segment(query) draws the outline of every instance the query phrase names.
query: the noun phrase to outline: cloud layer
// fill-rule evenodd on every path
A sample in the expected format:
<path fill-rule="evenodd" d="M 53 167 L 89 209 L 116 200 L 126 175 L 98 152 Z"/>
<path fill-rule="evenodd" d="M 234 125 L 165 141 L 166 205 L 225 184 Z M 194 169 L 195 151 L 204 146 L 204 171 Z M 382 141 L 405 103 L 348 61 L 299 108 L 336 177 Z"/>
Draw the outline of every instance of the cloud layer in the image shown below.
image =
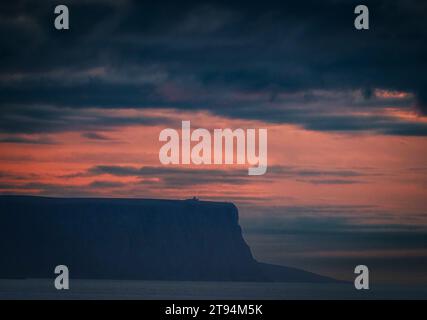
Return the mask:
<path fill-rule="evenodd" d="M 371 27 L 370 31 L 356 31 L 353 26 L 355 1 L 300 1 L 296 2 L 270 1 L 251 3 L 236 1 L 193 2 L 81 1 L 64 1 L 70 8 L 71 30 L 64 32 L 53 29 L 53 2 L 17 1 L 1 4 L 0 25 L 1 46 L 0 73 L 0 94 L 1 98 L 0 127 L 2 131 L 37 131 L 50 126 L 46 118 L 62 118 L 69 108 L 173 108 L 191 110 L 205 110 L 230 117 L 296 124 L 311 130 L 355 132 L 366 131 L 394 135 L 425 136 L 427 132 L 427 121 L 420 121 L 427 111 L 427 65 L 426 24 L 425 19 L 426 5 L 424 1 L 369 1 Z M 54 106 L 58 111 L 45 114 L 40 125 L 27 121 L 35 118 L 34 109 Z M 385 111 L 386 107 L 420 114 L 412 119 L 392 116 Z M 16 116 L 16 108 L 25 113 L 23 117 Z M 107 126 L 112 125 L 107 119 L 99 118 Z"/>

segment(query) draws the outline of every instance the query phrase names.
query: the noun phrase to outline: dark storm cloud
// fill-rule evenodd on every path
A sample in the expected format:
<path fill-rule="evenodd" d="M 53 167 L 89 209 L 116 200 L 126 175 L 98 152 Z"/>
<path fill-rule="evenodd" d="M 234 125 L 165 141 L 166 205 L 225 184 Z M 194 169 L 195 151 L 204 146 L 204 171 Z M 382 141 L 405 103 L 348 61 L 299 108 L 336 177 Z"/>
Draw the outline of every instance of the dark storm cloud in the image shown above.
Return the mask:
<path fill-rule="evenodd" d="M 168 166 L 157 167 L 149 166 L 140 168 L 131 166 L 108 166 L 101 165 L 90 168 L 87 173 L 91 174 L 109 174 L 119 176 L 126 176 L 149 175 L 164 174 L 165 172 L 176 173 L 188 173 L 196 171 L 200 174 L 210 174 L 214 171 L 211 169 L 199 169 L 195 170 L 190 168 L 166 167 Z M 276 175 L 305 177 L 309 176 L 326 176 L 349 177 L 363 176 L 367 174 L 354 170 L 328 170 L 304 169 L 287 166 L 271 166 L 268 172 Z M 235 170 L 231 171 L 223 170 L 213 170 L 226 174 L 238 176 L 247 171 L 245 168 L 240 170 Z"/>
<path fill-rule="evenodd" d="M 365 183 L 362 181 L 345 179 L 313 179 L 309 180 L 299 180 L 297 181 L 309 183 L 316 185 L 345 185 L 352 184 Z"/>
<path fill-rule="evenodd" d="M 104 141 L 109 141 L 113 140 L 104 135 L 93 132 L 88 132 L 81 134 L 83 138 L 84 137 L 91 140 Z"/>
<path fill-rule="evenodd" d="M 369 131 L 397 135 L 427 135 L 426 125 L 385 117 L 361 117 L 351 114 L 337 115 L 338 111 L 377 108 L 393 105 L 405 109 L 415 106 L 422 113 L 427 113 L 427 63 L 426 21 L 427 5 L 424 1 L 367 1 L 371 15 L 371 30 L 357 32 L 353 26 L 355 1 L 265 1 L 258 3 L 238 1 L 191 2 L 95 1 L 62 1 L 70 7 L 70 31 L 63 32 L 53 29 L 53 1 L 40 2 L 19 0 L 0 4 L 0 74 L 1 118 L 10 118 L 11 105 L 50 105 L 73 108 L 170 107 L 182 109 L 205 109 L 225 116 L 298 124 L 312 130 L 331 131 Z M 374 88 L 410 92 L 414 98 L 402 99 L 377 99 Z M 362 100 L 329 98 L 312 94 L 317 90 L 332 92 L 361 92 Z M 39 122 L 16 121 L 13 126 L 17 132 L 34 132 L 44 127 L 44 118 Z M 11 125 L 1 121 L 1 131 L 12 132 Z M 293 99 L 285 95 L 291 93 L 299 94 Z M 111 125 L 105 118 L 105 126 Z"/>
<path fill-rule="evenodd" d="M 140 168 L 135 167 L 115 166 L 97 166 L 89 169 L 86 173 L 82 173 L 82 175 L 94 175 L 96 176 L 106 174 L 122 177 L 138 177 L 142 178 L 141 183 L 144 184 L 148 182 L 143 178 L 159 178 L 160 180 L 158 184 L 164 185 L 170 188 L 179 188 L 185 186 L 189 186 L 216 183 L 221 183 L 237 185 L 247 184 L 253 182 L 253 179 L 247 175 L 247 169 L 235 170 L 210 170 L 198 169 L 196 170 L 187 168 L 153 167 L 149 166 Z M 263 181 L 268 180 L 268 177 L 263 177 Z"/>
<path fill-rule="evenodd" d="M 26 138 L 28 137 L 17 136 L 11 135 L 0 139 L 0 143 L 10 143 L 29 144 L 53 144 L 55 143 L 52 139 L 48 138 Z"/>
<path fill-rule="evenodd" d="M 19 193 L 26 194 L 30 192 L 33 194 L 49 196 L 80 197 L 95 196 L 99 196 L 99 191 L 106 189 L 123 188 L 126 184 L 114 181 L 97 180 L 90 183 L 82 185 L 71 185 L 51 183 L 34 182 L 30 183 L 16 184 L 5 183 L 0 184 L 0 188 L 1 194 L 15 194 Z M 11 188 L 15 190 L 12 192 L 7 191 Z"/>
<path fill-rule="evenodd" d="M 273 167 L 272 169 L 274 173 L 278 174 L 282 174 L 286 176 L 309 177 L 325 176 L 344 177 L 354 177 L 363 176 L 367 174 L 354 170 L 326 170 L 310 169 L 308 168 L 304 169 L 300 169 L 292 167 L 286 166 L 281 166 L 279 167 Z"/>
<path fill-rule="evenodd" d="M 4 178 L 12 180 L 24 181 L 30 179 L 36 179 L 40 177 L 39 175 L 33 173 L 31 174 L 20 174 L 12 173 L 4 171 L 0 171 L 0 178 L 4 179 Z M 10 185 L 9 186 L 10 188 Z"/>
<path fill-rule="evenodd" d="M 131 177 L 140 178 L 140 184 L 147 184 L 149 183 L 170 188 L 179 188 L 185 186 L 190 186 L 217 183 L 235 185 L 239 185 L 250 184 L 254 182 L 253 177 L 247 175 L 247 168 L 231 170 L 215 169 L 199 169 L 179 167 L 155 166 L 136 167 L 131 166 L 99 165 L 89 168 L 87 171 L 74 173 L 61 177 L 70 179 L 81 177 L 98 177 L 104 175 L 109 175 L 119 177 Z M 355 170 L 319 170 L 307 168 L 301 168 L 282 166 L 271 166 L 265 176 L 261 177 L 257 177 L 256 182 L 266 182 L 273 181 L 278 178 L 287 178 L 306 183 L 317 184 L 347 184 L 360 183 L 365 182 L 352 179 L 343 179 L 350 177 L 354 178 L 361 177 L 366 177 L 374 175 L 379 175 L 380 173 L 363 172 Z M 154 178 L 158 180 L 151 180 Z"/>
<path fill-rule="evenodd" d="M 87 109 L 81 110 L 77 110 L 73 108 L 63 108 L 44 106 L 18 106 L 14 105 L 12 106 L 2 107 L 0 114 L 0 124 L 1 132 L 10 134 L 29 133 L 51 133 L 71 131 L 78 131 L 107 130 L 116 128 L 121 126 L 138 125 L 176 125 L 176 121 L 166 117 L 151 116 L 142 114 L 137 116 L 129 116 L 117 114 L 107 114 L 99 110 Z M 88 137 L 94 138 L 94 134 L 83 133 Z"/>
<path fill-rule="evenodd" d="M 89 185 L 90 187 L 98 189 L 99 188 L 114 188 L 123 187 L 127 184 L 123 183 L 114 181 L 99 181 L 98 180 L 91 182 Z"/>

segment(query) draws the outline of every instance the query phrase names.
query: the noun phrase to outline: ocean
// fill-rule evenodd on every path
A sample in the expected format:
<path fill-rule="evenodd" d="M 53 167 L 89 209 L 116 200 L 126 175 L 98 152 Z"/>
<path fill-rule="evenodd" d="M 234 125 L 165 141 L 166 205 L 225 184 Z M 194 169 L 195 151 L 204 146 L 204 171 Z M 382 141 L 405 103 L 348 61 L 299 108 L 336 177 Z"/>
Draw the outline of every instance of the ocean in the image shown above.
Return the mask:
<path fill-rule="evenodd" d="M 83 280 L 70 279 L 70 290 L 55 290 L 53 279 L 26 279 L 24 280 L 0 280 L 0 299 L 136 299 L 157 300 L 161 299 L 174 300 L 182 299 L 186 300 L 211 299 L 222 300 L 255 300 L 260 299 L 273 300 L 324 299 L 427 299 L 427 286 L 410 286 L 372 285 L 370 290 L 356 290 L 352 284 L 321 284 L 299 283 L 270 283 L 248 282 L 189 282 L 147 281 Z"/>

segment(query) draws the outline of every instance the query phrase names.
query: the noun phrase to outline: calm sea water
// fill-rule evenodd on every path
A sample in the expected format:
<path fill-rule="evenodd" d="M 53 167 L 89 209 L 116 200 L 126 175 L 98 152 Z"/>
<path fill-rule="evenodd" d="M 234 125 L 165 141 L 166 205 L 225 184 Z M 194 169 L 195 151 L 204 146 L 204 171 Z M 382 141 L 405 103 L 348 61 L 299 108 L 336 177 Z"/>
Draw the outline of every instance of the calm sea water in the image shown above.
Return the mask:
<path fill-rule="evenodd" d="M 121 281 L 99 280 L 70 280 L 70 290 L 57 291 L 54 287 L 52 279 L 30 279 L 28 280 L 0 280 L 0 299 L 152 299 L 232 299 L 311 299 L 427 299 L 427 286 L 379 286 L 371 285 L 371 289 L 367 291 L 358 291 L 350 284 L 318 284 L 296 283 L 259 283 L 237 282 L 174 282 L 152 281 Z"/>

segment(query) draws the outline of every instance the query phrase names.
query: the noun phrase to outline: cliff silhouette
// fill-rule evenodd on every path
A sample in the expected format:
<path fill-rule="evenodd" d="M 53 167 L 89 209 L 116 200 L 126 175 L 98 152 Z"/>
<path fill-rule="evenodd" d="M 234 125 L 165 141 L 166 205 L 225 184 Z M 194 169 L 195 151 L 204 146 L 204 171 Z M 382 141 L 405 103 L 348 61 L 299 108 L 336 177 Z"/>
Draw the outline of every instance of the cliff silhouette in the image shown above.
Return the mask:
<path fill-rule="evenodd" d="M 25 196 L 0 196 L 0 278 L 52 278 L 55 266 L 62 264 L 69 266 L 70 278 L 108 279 L 171 280 L 206 281 L 267 281 L 300 282 L 331 282 L 335 280 L 298 269 L 261 263 L 254 259 L 248 246 L 244 240 L 238 221 L 238 210 L 234 204 L 191 200 L 118 199 L 90 198 L 52 198 Z"/>

